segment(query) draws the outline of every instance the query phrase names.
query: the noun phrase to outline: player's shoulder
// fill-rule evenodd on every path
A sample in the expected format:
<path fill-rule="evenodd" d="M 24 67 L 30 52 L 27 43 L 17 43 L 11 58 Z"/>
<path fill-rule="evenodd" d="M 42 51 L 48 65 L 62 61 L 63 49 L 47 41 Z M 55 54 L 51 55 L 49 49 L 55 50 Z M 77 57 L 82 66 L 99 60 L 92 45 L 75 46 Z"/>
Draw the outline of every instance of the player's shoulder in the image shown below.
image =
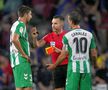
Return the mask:
<path fill-rule="evenodd" d="M 89 34 L 93 34 L 91 32 L 85 29 L 80 29 L 80 30 Z"/>
<path fill-rule="evenodd" d="M 80 29 L 84 32 L 88 34 L 87 35 L 88 37 L 92 37 L 93 35 L 91 32 L 85 29 Z"/>
<path fill-rule="evenodd" d="M 51 33 L 46 33 L 43 38 L 51 38 L 49 37 L 53 36 L 53 32 L 49 32 Z"/>
<path fill-rule="evenodd" d="M 69 38 L 71 35 L 69 35 L 73 32 L 71 31 L 67 31 L 64 35 L 63 37 Z"/>
<path fill-rule="evenodd" d="M 12 24 L 12 26 L 16 26 L 20 23 L 17 21 L 16 21 Z"/>
<path fill-rule="evenodd" d="M 12 26 L 15 27 L 20 26 L 24 26 L 24 23 L 17 20 L 17 21 L 14 22 Z"/>
<path fill-rule="evenodd" d="M 83 33 L 87 34 L 88 38 L 89 36 L 92 37 L 92 33 L 84 29 L 80 29 L 82 28 L 78 29 L 74 29 L 65 34 L 65 37 L 69 37 L 70 36 L 74 33 L 74 34 L 79 35 L 79 33 Z"/>
<path fill-rule="evenodd" d="M 85 29 L 80 29 L 82 28 L 74 30 L 73 29 L 73 33 L 76 32 L 83 32 L 87 34 L 87 36 L 92 36 L 92 33 L 89 31 Z"/>
<path fill-rule="evenodd" d="M 65 33 L 64 37 L 65 36 L 67 36 L 71 33 L 73 32 L 71 31 L 66 31 L 68 32 L 64 31 Z"/>
<path fill-rule="evenodd" d="M 25 25 L 22 21 L 18 21 L 18 25 L 21 26 L 25 26 Z"/>

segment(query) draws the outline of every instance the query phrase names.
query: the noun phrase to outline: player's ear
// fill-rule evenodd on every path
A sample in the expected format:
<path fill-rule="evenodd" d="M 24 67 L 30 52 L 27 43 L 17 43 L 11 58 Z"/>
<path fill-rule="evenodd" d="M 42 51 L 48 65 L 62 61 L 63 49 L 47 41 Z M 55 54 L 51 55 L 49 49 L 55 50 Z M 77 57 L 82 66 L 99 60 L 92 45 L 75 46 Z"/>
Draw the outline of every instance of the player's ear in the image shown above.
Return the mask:
<path fill-rule="evenodd" d="M 60 21 L 62 28 L 64 25 L 64 21 Z"/>
<path fill-rule="evenodd" d="M 27 17 L 27 13 L 26 14 L 25 12 L 24 17 Z"/>

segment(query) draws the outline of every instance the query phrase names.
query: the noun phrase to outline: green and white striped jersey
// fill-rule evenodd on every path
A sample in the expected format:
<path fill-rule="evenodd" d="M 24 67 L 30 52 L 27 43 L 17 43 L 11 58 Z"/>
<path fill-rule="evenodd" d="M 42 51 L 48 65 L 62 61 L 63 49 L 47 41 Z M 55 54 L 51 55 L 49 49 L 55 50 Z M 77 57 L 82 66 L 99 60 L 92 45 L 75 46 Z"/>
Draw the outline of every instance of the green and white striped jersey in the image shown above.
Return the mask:
<path fill-rule="evenodd" d="M 24 23 L 20 21 L 16 21 L 12 26 L 11 28 L 10 35 L 10 54 L 11 66 L 13 67 L 22 63 L 26 61 L 28 61 L 22 57 L 20 53 L 12 42 L 12 38 L 14 34 L 15 33 L 19 35 L 19 41 L 23 50 L 24 51 L 26 55 L 30 56 L 30 52 L 28 38 L 28 34 L 26 30 L 26 27 Z M 22 60 L 23 59 L 25 60 Z"/>
<path fill-rule="evenodd" d="M 90 73 L 91 69 L 90 71 L 90 62 L 89 53 L 90 49 L 96 48 L 96 47 L 93 35 L 91 35 L 93 34 L 85 30 L 81 29 L 75 29 L 71 31 L 64 35 L 63 40 L 63 45 L 66 46 L 69 53 L 68 69 L 69 71 L 72 70 L 72 72 L 85 73 Z"/>

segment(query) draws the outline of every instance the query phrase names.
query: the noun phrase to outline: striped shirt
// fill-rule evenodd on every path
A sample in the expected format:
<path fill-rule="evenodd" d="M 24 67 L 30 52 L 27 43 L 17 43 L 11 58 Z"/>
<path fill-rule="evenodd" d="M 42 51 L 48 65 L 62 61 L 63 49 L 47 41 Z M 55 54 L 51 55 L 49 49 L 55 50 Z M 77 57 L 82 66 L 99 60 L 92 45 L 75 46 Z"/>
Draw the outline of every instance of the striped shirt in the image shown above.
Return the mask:
<path fill-rule="evenodd" d="M 91 69 L 90 71 L 90 62 L 89 53 L 90 49 L 96 48 L 96 47 L 93 35 L 91 35 L 93 34 L 85 30 L 81 29 L 75 29 L 71 31 L 64 35 L 63 40 L 64 47 L 65 46 L 67 46 L 67 49 L 69 53 L 68 68 L 69 72 L 71 69 L 73 72 L 86 73 L 90 73 Z"/>
<path fill-rule="evenodd" d="M 26 55 L 30 56 L 29 44 L 28 39 L 28 35 L 26 31 L 26 27 L 24 23 L 20 21 L 16 21 L 12 26 L 10 32 L 10 54 L 11 66 L 13 67 L 20 64 L 25 61 L 27 60 L 21 60 L 24 59 L 21 55 L 20 53 L 12 42 L 12 40 L 14 33 L 18 34 L 19 36 L 19 41 L 23 50 L 24 51 Z"/>

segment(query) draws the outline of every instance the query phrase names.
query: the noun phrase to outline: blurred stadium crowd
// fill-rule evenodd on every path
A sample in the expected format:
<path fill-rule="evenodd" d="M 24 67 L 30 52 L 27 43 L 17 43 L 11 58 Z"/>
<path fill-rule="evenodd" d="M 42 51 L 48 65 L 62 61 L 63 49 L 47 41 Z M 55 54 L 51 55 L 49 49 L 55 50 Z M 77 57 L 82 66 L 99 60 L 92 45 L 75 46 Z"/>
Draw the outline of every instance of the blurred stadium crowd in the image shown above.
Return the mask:
<path fill-rule="evenodd" d="M 54 15 L 61 15 L 65 17 L 67 16 L 65 15 L 75 9 L 79 10 L 83 18 L 81 25 L 82 28 L 86 29 L 91 32 L 95 35 L 96 43 L 97 43 L 98 57 L 96 61 L 96 65 L 93 65 L 92 67 L 93 83 L 93 89 L 96 90 L 108 90 L 108 89 L 105 88 L 108 83 L 108 54 L 107 56 L 108 50 L 108 0 L 0 0 L 0 48 L 0 90 L 15 90 L 14 86 L 14 82 L 13 77 L 12 70 L 10 66 L 9 53 L 9 41 L 10 41 L 9 37 L 10 32 L 10 28 L 13 22 L 17 20 L 17 10 L 19 6 L 24 5 L 30 6 L 33 10 L 33 18 L 27 27 L 28 27 L 29 30 L 32 26 L 36 26 L 39 32 L 39 37 L 37 38 L 42 38 L 43 36 L 49 32 L 51 32 L 51 20 Z M 33 74 L 34 90 L 53 90 L 53 83 L 52 72 L 47 70 L 45 66 L 46 63 L 51 63 L 51 59 L 50 56 L 46 55 L 44 51 L 44 49 L 46 46 L 42 48 L 37 48 L 35 49 L 31 48 L 31 56 L 32 62 L 31 67 L 32 65 Z M 70 30 L 69 29 L 66 21 L 64 27 L 66 30 Z M 97 87 L 99 89 L 96 89 L 96 85 Z"/>

